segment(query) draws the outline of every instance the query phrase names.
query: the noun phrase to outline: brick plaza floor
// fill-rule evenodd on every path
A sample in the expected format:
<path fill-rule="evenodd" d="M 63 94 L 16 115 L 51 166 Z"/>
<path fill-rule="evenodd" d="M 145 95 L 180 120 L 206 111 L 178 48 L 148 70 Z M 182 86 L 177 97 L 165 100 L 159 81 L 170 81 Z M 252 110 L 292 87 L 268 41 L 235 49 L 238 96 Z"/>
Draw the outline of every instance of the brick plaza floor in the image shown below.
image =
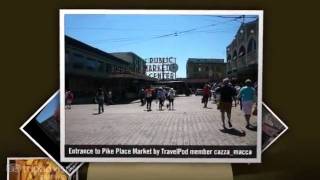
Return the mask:
<path fill-rule="evenodd" d="M 65 140 L 66 144 L 91 145 L 183 145 L 256 145 L 257 137 L 257 132 L 245 128 L 246 123 L 243 115 L 238 106 L 232 108 L 232 120 L 233 128 L 240 131 L 245 131 L 245 136 L 240 136 L 222 132 L 222 125 L 220 113 L 212 102 L 208 102 L 208 108 L 203 108 L 201 101 L 201 96 L 191 96 L 187 97 L 183 96 L 175 98 L 175 110 L 169 111 L 164 107 L 165 111 L 158 111 L 158 105 L 154 100 L 152 104 L 152 111 L 146 111 L 146 106 L 140 106 L 139 101 L 127 104 L 104 106 L 105 110 L 103 114 L 97 114 L 98 105 L 94 104 L 82 105 L 73 105 L 71 110 L 66 110 L 65 133 Z M 252 124 L 256 124 L 257 118 L 258 117 L 254 116 L 250 119 Z"/>

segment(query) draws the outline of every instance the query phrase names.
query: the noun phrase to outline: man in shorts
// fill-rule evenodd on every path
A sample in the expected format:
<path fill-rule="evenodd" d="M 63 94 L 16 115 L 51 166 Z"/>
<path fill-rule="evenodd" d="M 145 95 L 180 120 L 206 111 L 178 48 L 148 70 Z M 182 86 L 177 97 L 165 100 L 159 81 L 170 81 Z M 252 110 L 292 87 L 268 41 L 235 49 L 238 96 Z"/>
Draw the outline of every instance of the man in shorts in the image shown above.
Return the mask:
<path fill-rule="evenodd" d="M 253 88 L 252 83 L 250 79 L 247 79 L 245 82 L 245 86 L 242 87 L 239 92 L 239 99 L 241 99 L 242 105 L 242 111 L 244 112 L 245 118 L 247 123 L 246 128 L 249 128 L 250 126 L 250 119 L 252 112 L 252 107 L 256 99 L 256 90 Z"/>
<path fill-rule="evenodd" d="M 232 127 L 231 120 L 231 111 L 233 99 L 236 95 L 236 93 L 235 89 L 231 86 L 229 85 L 229 81 L 230 82 L 228 78 L 226 78 L 223 80 L 223 84 L 221 88 L 217 89 L 217 90 L 220 95 L 219 108 L 221 113 L 221 117 L 223 125 L 223 128 L 226 129 L 225 122 L 225 113 L 227 114 L 229 127 L 231 128 Z"/>

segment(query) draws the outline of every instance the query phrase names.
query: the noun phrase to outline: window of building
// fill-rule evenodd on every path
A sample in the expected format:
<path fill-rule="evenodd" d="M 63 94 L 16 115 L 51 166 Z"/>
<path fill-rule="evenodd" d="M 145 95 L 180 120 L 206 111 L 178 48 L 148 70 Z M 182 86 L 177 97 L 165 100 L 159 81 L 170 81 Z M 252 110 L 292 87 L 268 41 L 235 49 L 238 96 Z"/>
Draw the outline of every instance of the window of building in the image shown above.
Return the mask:
<path fill-rule="evenodd" d="M 198 71 L 198 67 L 194 66 L 193 69 L 194 72 L 197 72 Z"/>
<path fill-rule="evenodd" d="M 98 70 L 99 66 L 99 64 L 97 60 L 90 58 L 86 58 L 86 63 L 85 61 L 86 67 L 86 69 L 90 71 L 94 71 Z"/>
<path fill-rule="evenodd" d="M 106 62 L 106 67 L 105 71 L 108 73 L 111 73 L 112 71 L 112 65 L 107 63 Z"/>
<path fill-rule="evenodd" d="M 123 71 L 123 67 L 121 66 L 118 67 L 118 72 L 122 73 Z"/>
<path fill-rule="evenodd" d="M 75 61 L 72 65 L 73 68 L 76 69 L 83 69 L 84 67 L 83 63 L 82 63 L 79 61 Z"/>
<path fill-rule="evenodd" d="M 113 74 L 116 70 L 116 68 L 114 64 L 112 67 L 112 72 Z"/>
<path fill-rule="evenodd" d="M 229 53 L 227 56 L 227 61 L 230 61 L 231 59 L 231 55 Z"/>
<path fill-rule="evenodd" d="M 112 72 L 114 73 L 119 72 L 120 67 L 116 65 L 114 65 L 113 68 Z"/>
<path fill-rule="evenodd" d="M 104 71 L 104 67 L 102 62 L 98 61 L 97 60 L 98 70 L 99 72 L 103 72 Z"/>
<path fill-rule="evenodd" d="M 250 39 L 248 44 L 247 51 L 249 53 L 257 49 L 256 41 L 254 39 Z"/>
<path fill-rule="evenodd" d="M 237 59 L 237 52 L 238 51 L 234 50 L 232 59 L 235 60 Z"/>
<path fill-rule="evenodd" d="M 237 56 L 241 57 L 245 55 L 246 53 L 245 47 L 243 46 L 241 46 L 239 50 L 239 55 Z"/>
<path fill-rule="evenodd" d="M 73 57 L 74 56 L 78 58 L 83 58 L 83 55 L 82 55 L 78 53 L 73 53 Z"/>

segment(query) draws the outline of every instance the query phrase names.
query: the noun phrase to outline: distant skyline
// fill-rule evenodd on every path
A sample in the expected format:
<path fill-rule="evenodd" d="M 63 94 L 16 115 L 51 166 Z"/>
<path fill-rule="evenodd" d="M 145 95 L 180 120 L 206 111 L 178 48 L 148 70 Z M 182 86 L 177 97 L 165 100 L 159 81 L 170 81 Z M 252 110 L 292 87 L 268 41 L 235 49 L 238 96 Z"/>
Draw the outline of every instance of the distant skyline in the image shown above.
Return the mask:
<path fill-rule="evenodd" d="M 255 20 L 258 16 L 247 16 L 244 19 L 239 16 L 190 15 L 129 15 L 77 14 L 65 15 L 65 34 L 69 36 L 108 53 L 121 52 L 132 52 L 144 59 L 156 57 L 176 57 L 179 68 L 177 74 L 177 78 L 186 77 L 186 63 L 189 58 L 203 58 L 226 59 L 226 48 L 232 41 L 242 22 L 247 22 Z"/>

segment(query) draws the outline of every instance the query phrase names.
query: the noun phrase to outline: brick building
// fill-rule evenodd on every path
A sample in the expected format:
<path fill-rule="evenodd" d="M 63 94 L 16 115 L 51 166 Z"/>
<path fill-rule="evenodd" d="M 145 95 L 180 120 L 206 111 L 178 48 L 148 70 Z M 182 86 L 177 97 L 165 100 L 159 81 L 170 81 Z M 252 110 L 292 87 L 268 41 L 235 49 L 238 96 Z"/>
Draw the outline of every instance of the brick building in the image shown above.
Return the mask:
<path fill-rule="evenodd" d="M 194 88 L 198 88 L 203 87 L 204 84 L 208 82 L 218 81 L 225 77 L 226 73 L 226 64 L 223 59 L 193 58 L 189 58 L 187 62 L 186 73 L 187 71 L 187 77 L 186 81 L 189 85 L 190 87 Z"/>
<path fill-rule="evenodd" d="M 251 80 L 256 81 L 258 77 L 258 23 L 258 19 L 247 23 L 243 23 L 239 28 L 237 32 L 233 41 L 228 45 L 226 49 L 227 63 L 227 72 L 228 76 L 234 79 L 238 79 L 238 81 L 242 81 L 248 78 L 253 79 Z"/>

